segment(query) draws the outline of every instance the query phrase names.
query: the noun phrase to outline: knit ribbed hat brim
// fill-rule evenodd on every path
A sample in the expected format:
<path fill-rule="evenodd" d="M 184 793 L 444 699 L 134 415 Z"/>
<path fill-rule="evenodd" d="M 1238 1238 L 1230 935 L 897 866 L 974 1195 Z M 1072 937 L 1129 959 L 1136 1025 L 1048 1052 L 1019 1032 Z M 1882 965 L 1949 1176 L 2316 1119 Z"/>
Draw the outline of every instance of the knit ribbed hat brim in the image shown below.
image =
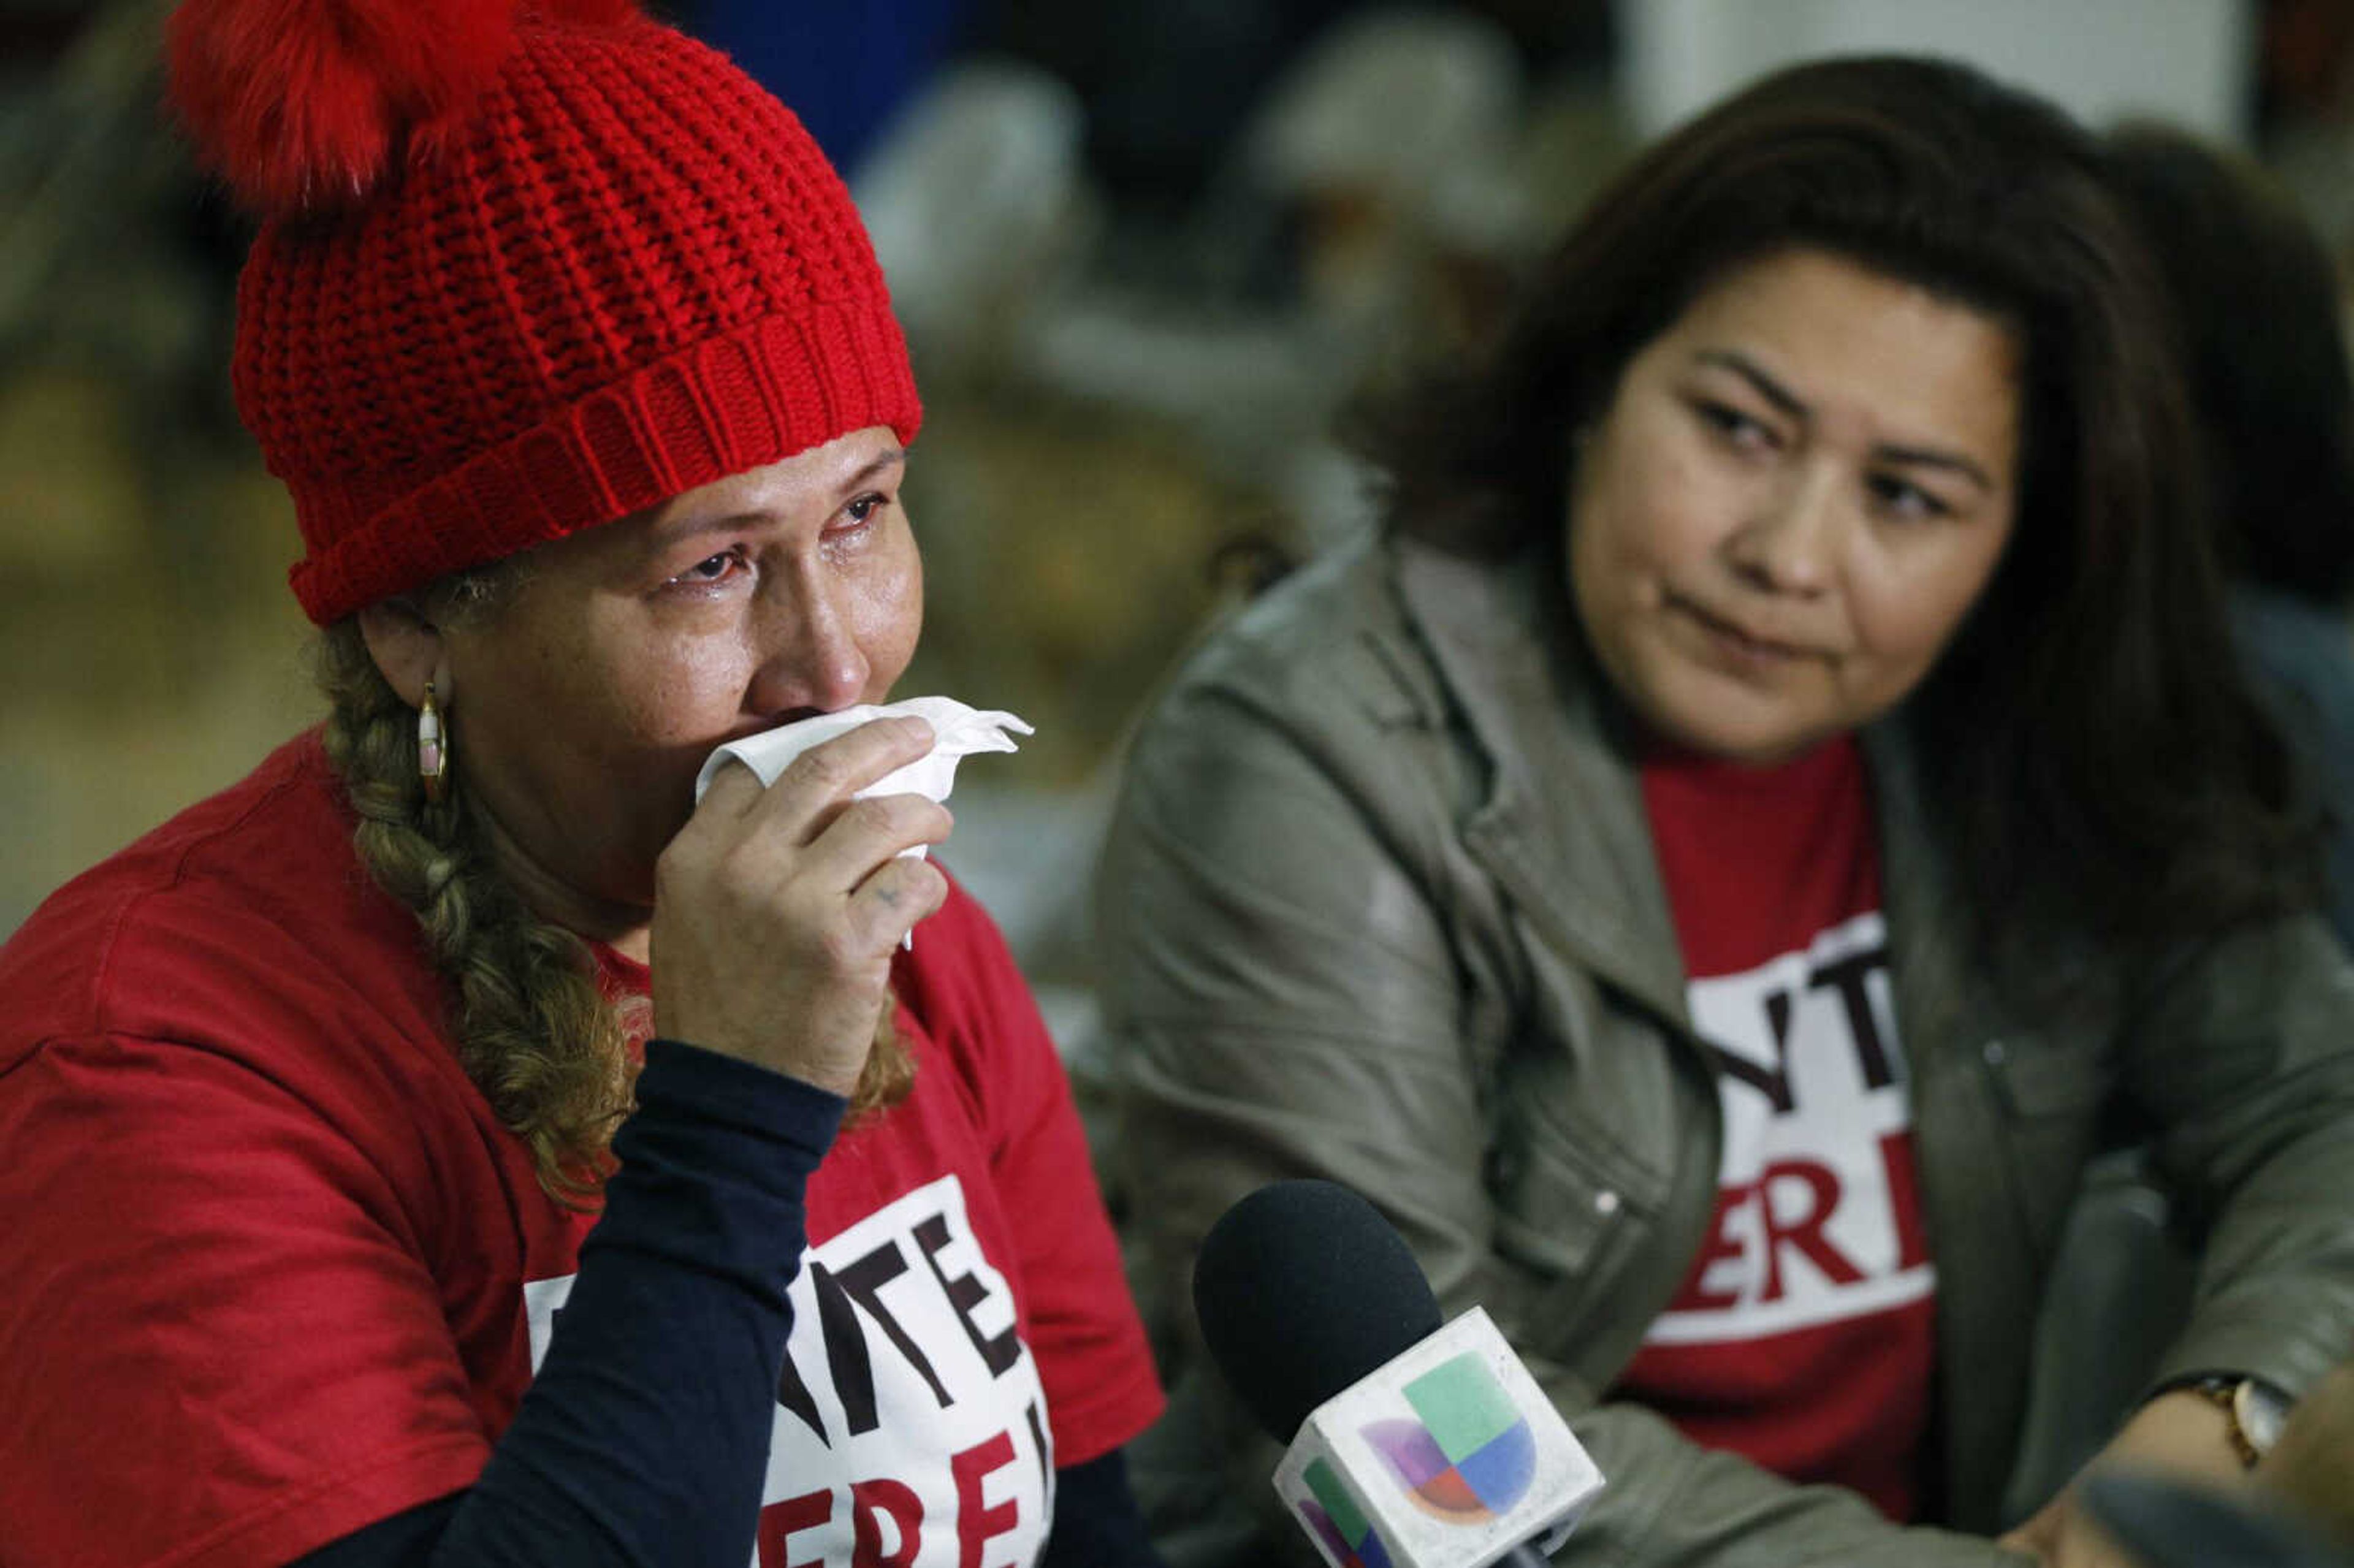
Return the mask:
<path fill-rule="evenodd" d="M 289 573 L 294 591 L 310 619 L 323 625 L 380 599 L 649 507 L 694 488 L 795 455 L 850 431 L 883 425 L 911 443 L 922 415 L 898 325 L 877 302 L 815 306 L 799 316 L 770 316 L 652 364 L 418 488 L 398 472 L 368 480 L 343 474 L 315 484 L 287 474 L 308 553 Z"/>
<path fill-rule="evenodd" d="M 306 613 L 320 623 L 874 426 L 912 441 L 921 409 L 879 267 L 847 191 L 797 118 L 719 53 L 633 11 L 628 0 L 185 0 L 171 26 L 175 94 L 205 156 L 263 217 L 240 281 L 233 372 L 239 411 L 294 501 L 306 553 L 290 577 Z"/>

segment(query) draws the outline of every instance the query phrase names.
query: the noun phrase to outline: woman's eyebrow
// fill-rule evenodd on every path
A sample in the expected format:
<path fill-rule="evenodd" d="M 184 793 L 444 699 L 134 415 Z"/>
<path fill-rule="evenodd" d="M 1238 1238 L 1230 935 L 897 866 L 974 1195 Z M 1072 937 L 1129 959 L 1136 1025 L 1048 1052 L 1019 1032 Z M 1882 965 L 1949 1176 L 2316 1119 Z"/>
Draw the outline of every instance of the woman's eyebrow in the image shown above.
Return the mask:
<path fill-rule="evenodd" d="M 1991 493 L 1995 488 L 1992 479 L 1977 461 L 1960 453 L 1938 450 L 1881 443 L 1873 448 L 1875 455 L 1884 461 L 1899 464 L 1925 466 L 1953 472 L 1971 482 L 1982 491 Z"/>
<path fill-rule="evenodd" d="M 877 454 L 854 472 L 840 481 L 837 486 L 838 493 L 845 493 L 893 469 L 904 467 L 906 459 L 905 449 L 896 447 Z"/>
<path fill-rule="evenodd" d="M 1694 355 L 1695 361 L 1730 371 L 1748 382 L 1757 393 L 1787 416 L 1802 421 L 1810 418 L 1811 410 L 1808 404 L 1749 357 L 1734 350 L 1701 349 Z"/>

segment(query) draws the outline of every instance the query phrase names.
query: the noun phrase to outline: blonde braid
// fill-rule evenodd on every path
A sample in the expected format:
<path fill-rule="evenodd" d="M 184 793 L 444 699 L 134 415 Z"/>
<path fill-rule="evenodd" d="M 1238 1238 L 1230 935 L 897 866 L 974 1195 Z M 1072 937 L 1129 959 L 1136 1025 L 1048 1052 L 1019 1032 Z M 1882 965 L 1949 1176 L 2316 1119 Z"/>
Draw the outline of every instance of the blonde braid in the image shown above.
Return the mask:
<path fill-rule="evenodd" d="M 320 649 L 320 679 L 333 705 L 325 733 L 325 747 L 359 818 L 354 845 L 375 881 L 417 915 L 435 964 L 456 991 L 457 1046 L 461 1064 L 503 1122 L 529 1145 L 542 1186 L 560 1202 L 580 1207 L 597 1190 L 599 1159 L 630 1105 L 628 1058 L 620 1012 L 601 992 L 591 951 L 578 936 L 534 916 L 495 870 L 461 770 L 454 768 L 442 801 L 427 803 L 418 779 L 415 715 L 377 672 L 354 618 L 328 628 Z"/>
<path fill-rule="evenodd" d="M 354 617 L 326 628 L 316 653 L 318 680 L 332 705 L 323 741 L 359 820 L 354 847 L 375 882 L 418 916 L 436 968 L 454 988 L 457 1053 L 461 1065 L 504 1125 L 527 1142 L 543 1188 L 568 1207 L 589 1207 L 601 1182 L 603 1151 L 633 1103 L 623 1010 L 599 986 L 593 953 L 578 935 L 534 915 L 499 874 L 486 847 L 489 839 L 463 780 L 463 755 L 454 750 L 442 800 L 427 802 L 418 777 L 416 715 L 379 673 Z M 851 1103 L 852 1122 L 862 1121 L 905 1098 L 914 1085 L 914 1062 L 887 1003 Z M 447 615 L 490 612 L 504 597 L 514 578 L 494 568 L 452 579 L 425 596 Z"/>

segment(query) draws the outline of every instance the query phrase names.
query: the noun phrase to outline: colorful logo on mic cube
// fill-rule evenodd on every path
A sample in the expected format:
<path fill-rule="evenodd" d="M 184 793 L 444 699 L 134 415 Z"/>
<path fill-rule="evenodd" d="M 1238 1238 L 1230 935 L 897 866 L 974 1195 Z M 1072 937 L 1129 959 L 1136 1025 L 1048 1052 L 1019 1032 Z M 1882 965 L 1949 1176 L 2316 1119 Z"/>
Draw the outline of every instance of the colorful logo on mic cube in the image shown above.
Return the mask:
<path fill-rule="evenodd" d="M 1548 1553 L 1564 1541 L 1603 1480 L 1563 1418 L 1484 1312 L 1475 1307 L 1324 1402 L 1305 1418 L 1271 1479 L 1287 1512 L 1302 1521 L 1329 1568 L 1386 1563 L 1392 1568 L 1445 1568 L 1491 1563 L 1522 1542 Z"/>
<path fill-rule="evenodd" d="M 1401 1392 L 1419 1420 L 1376 1420 L 1360 1428 L 1365 1440 L 1386 1463 L 1415 1505 L 1447 1523 L 1480 1524 L 1507 1512 L 1527 1493 L 1536 1467 L 1536 1441 L 1531 1428 L 1479 1352 L 1464 1352 L 1405 1383 Z"/>
<path fill-rule="evenodd" d="M 1309 1465 L 1301 1478 L 1313 1498 L 1299 1499 L 1298 1509 L 1311 1532 L 1322 1542 L 1340 1568 L 1392 1568 L 1393 1557 L 1333 1466 L 1321 1458 Z"/>

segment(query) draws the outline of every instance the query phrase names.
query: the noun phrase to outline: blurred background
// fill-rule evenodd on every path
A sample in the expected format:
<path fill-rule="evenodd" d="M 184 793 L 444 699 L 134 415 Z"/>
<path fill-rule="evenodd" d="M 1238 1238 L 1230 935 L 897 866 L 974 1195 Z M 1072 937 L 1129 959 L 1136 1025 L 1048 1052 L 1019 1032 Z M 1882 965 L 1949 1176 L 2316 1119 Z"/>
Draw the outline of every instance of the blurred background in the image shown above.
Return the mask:
<path fill-rule="evenodd" d="M 1365 478 L 1327 439 L 1334 412 L 1364 386 L 1492 327 L 1522 268 L 1639 143 L 1758 73 L 1801 56 L 1894 47 L 1959 55 L 2052 95 L 2096 125 L 2126 116 L 2167 120 L 2254 155 L 2285 185 L 2354 277 L 2354 0 L 1494 0 L 1423 6 L 1297 0 L 675 0 L 654 8 L 728 51 L 797 109 L 854 185 L 908 330 L 928 416 L 907 488 L 929 572 L 928 632 L 902 694 L 936 692 L 1024 714 L 1039 729 L 1022 755 L 965 770 L 949 860 L 1005 924 L 1066 1048 L 1084 1053 L 1091 1030 L 1086 941 L 1091 861 L 1125 733 L 1190 642 L 1267 574 L 1368 522 Z M 290 506 L 235 421 L 226 373 L 242 224 L 191 172 L 157 109 L 161 0 L 0 0 L 0 937 L 64 879 L 243 771 L 322 710 L 305 670 L 306 627 L 283 580 L 297 546 Z"/>

